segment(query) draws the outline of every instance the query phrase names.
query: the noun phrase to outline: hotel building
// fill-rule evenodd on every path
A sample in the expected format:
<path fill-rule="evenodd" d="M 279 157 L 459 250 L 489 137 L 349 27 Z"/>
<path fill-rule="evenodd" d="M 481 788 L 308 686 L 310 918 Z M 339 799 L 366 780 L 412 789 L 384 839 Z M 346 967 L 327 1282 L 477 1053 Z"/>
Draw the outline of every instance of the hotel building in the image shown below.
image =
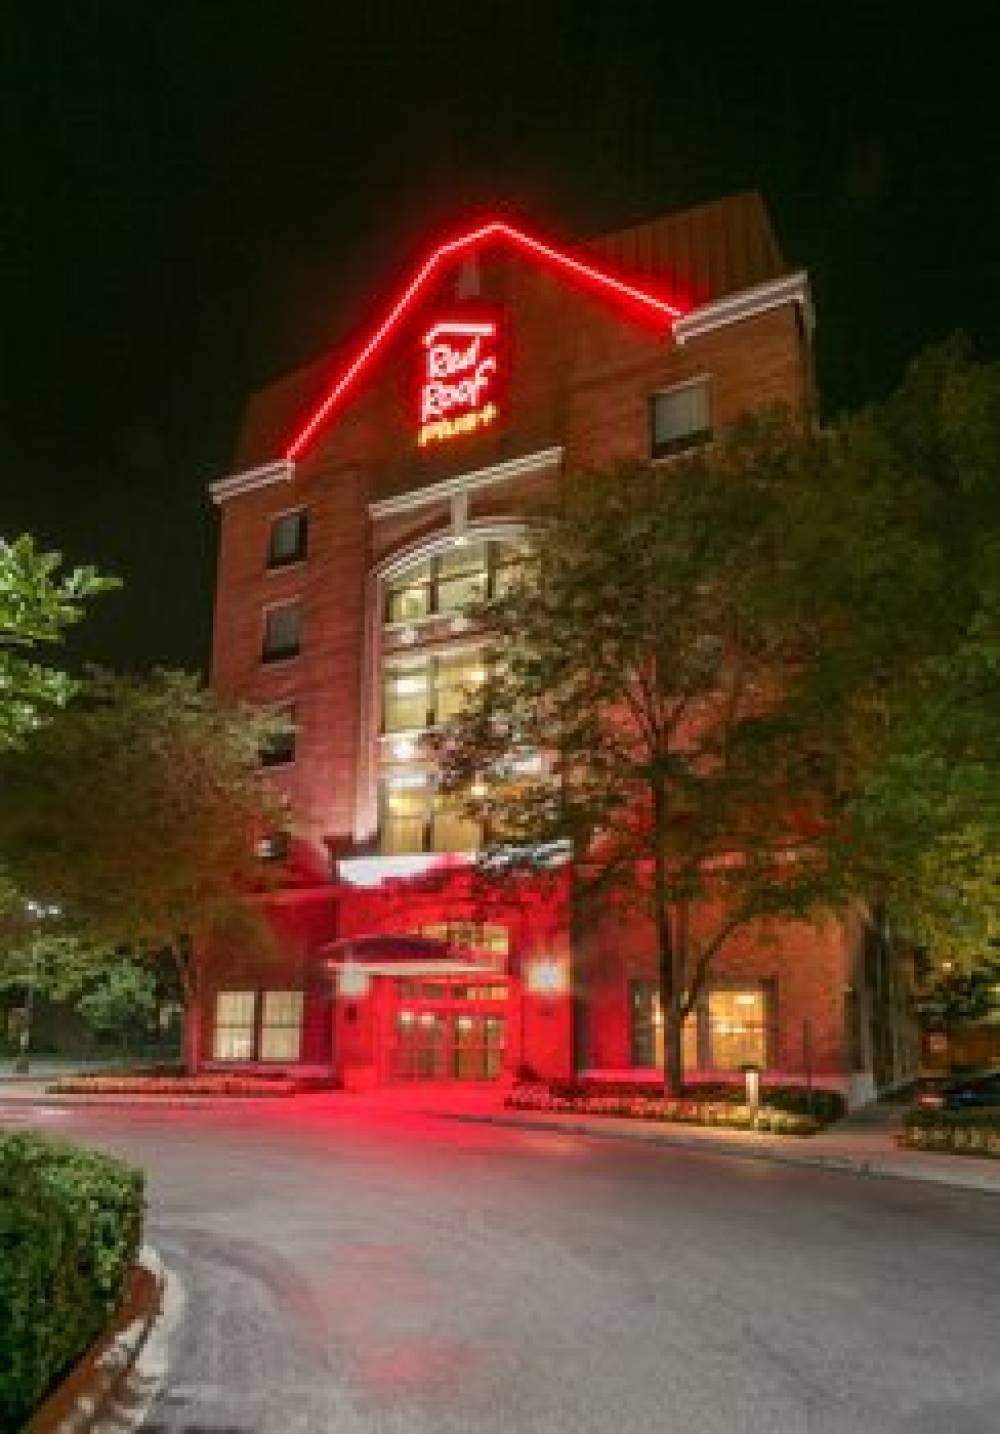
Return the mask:
<path fill-rule="evenodd" d="M 503 590 L 529 541 L 525 514 L 561 474 L 633 460 L 668 462 L 752 409 L 780 402 L 803 414 L 813 409 L 812 308 L 807 274 L 786 265 L 761 198 L 748 192 L 577 245 L 488 220 L 431 247 L 374 309 L 373 326 L 330 355 L 251 397 L 232 474 L 211 485 L 220 520 L 212 679 L 220 691 L 287 712 L 290 735 L 265 753 L 263 777 L 288 801 L 290 842 L 276 832 L 262 853 L 286 857 L 287 881 L 265 902 L 280 954 L 217 951 L 199 1023 L 202 1063 L 325 1071 L 354 1086 L 413 1078 L 495 1079 L 524 1069 L 543 1076 L 656 1069 L 663 1052 L 652 931 L 639 919 L 598 921 L 583 952 L 572 952 L 559 893 L 540 889 L 483 904 L 470 877 L 479 833 L 437 789 L 423 738 L 456 711 L 467 688 L 482 679 L 484 634 L 465 613 L 471 603 Z M 715 1077 L 754 1062 L 767 1071 L 842 1087 L 855 1100 L 906 1075 L 916 1057 L 904 983 L 884 941 L 861 921 L 789 924 L 767 945 L 744 933 L 723 950 L 683 1039 L 689 1077 Z"/>

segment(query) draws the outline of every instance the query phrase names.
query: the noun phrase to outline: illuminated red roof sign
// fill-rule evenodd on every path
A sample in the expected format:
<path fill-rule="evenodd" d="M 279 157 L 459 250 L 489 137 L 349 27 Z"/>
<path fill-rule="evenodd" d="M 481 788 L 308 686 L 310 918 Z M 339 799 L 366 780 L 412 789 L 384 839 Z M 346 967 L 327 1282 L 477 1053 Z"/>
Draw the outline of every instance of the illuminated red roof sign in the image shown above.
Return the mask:
<path fill-rule="evenodd" d="M 501 242 L 536 259 L 558 273 L 619 304 L 636 319 L 667 330 L 684 312 L 674 303 L 607 270 L 546 243 L 501 220 L 489 220 L 438 246 L 420 267 L 376 328 L 360 345 L 319 404 L 291 440 L 284 455 L 289 461 L 301 458 L 321 429 L 330 421 L 371 363 L 385 347 L 417 298 L 445 265 L 485 245 Z"/>
<path fill-rule="evenodd" d="M 422 446 L 472 432 L 493 422 L 497 415 L 498 358 L 497 349 L 497 323 L 492 320 L 459 320 L 438 321 L 425 335 L 422 342 L 424 360 L 420 393 L 418 443 Z"/>

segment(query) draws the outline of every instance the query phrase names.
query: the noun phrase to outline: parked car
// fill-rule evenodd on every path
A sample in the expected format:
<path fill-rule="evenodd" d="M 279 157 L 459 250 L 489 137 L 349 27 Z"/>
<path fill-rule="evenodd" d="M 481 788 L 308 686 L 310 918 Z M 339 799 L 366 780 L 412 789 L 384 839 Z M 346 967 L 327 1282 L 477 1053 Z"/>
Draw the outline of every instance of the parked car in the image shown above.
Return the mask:
<path fill-rule="evenodd" d="M 950 1079 L 930 1085 L 920 1091 L 916 1099 L 917 1108 L 928 1109 L 962 1110 L 977 1107 L 1000 1107 L 1000 1071 L 993 1071 L 988 1073 Z"/>

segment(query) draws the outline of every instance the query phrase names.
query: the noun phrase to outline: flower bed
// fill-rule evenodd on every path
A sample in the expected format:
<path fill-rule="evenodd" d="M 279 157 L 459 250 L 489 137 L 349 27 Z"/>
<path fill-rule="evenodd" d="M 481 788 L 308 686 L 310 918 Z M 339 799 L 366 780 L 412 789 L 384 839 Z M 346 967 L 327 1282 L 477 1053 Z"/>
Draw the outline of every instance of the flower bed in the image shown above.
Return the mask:
<path fill-rule="evenodd" d="M 956 1111 L 915 1109 L 906 1114 L 898 1139 L 901 1146 L 911 1149 L 1000 1159 L 1000 1109 L 981 1108 Z"/>
<path fill-rule="evenodd" d="M 814 1092 L 816 1110 L 782 1108 L 779 1102 L 792 1089 L 796 1100 L 804 1103 L 807 1093 L 794 1088 L 782 1087 L 763 1092 L 763 1102 L 755 1113 L 744 1101 L 741 1087 L 729 1086 L 709 1088 L 675 1098 L 665 1097 L 661 1089 L 648 1085 L 583 1083 L 520 1083 L 513 1088 L 505 1101 L 509 1108 L 549 1113 L 615 1117 L 738 1129 L 752 1129 L 790 1135 L 812 1135 L 831 1119 L 830 1111 L 842 1112 L 842 1100 L 834 1091 Z"/>
<path fill-rule="evenodd" d="M 195 1076 L 173 1075 L 81 1075 L 62 1078 L 48 1088 L 53 1094 L 71 1094 L 169 1096 L 240 1096 L 271 1097 L 288 1096 L 308 1090 L 327 1088 L 333 1083 L 328 1080 L 284 1075 L 205 1073 Z"/>

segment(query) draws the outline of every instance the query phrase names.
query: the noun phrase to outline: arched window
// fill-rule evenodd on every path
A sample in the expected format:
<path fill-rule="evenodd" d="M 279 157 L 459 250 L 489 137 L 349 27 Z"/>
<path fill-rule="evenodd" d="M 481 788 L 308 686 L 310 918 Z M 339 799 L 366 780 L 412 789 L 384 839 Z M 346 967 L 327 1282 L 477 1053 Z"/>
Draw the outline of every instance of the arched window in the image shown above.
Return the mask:
<path fill-rule="evenodd" d="M 386 584 L 384 618 L 387 625 L 412 625 L 428 618 L 458 614 L 477 603 L 500 595 L 520 570 L 526 551 L 524 545 L 515 542 L 489 541 L 457 538 L 451 546 L 437 555 L 417 561 Z"/>
<path fill-rule="evenodd" d="M 462 815 L 460 802 L 437 792 L 433 767 L 421 739 L 426 732 L 447 722 L 459 712 L 470 690 L 486 680 L 485 635 L 460 619 L 478 603 L 501 595 L 519 573 L 527 554 L 527 545 L 517 539 L 481 538 L 469 533 L 392 571 L 382 587 L 384 632 L 379 685 L 378 823 L 380 847 L 384 854 L 471 851 L 479 845 L 479 830 Z"/>

